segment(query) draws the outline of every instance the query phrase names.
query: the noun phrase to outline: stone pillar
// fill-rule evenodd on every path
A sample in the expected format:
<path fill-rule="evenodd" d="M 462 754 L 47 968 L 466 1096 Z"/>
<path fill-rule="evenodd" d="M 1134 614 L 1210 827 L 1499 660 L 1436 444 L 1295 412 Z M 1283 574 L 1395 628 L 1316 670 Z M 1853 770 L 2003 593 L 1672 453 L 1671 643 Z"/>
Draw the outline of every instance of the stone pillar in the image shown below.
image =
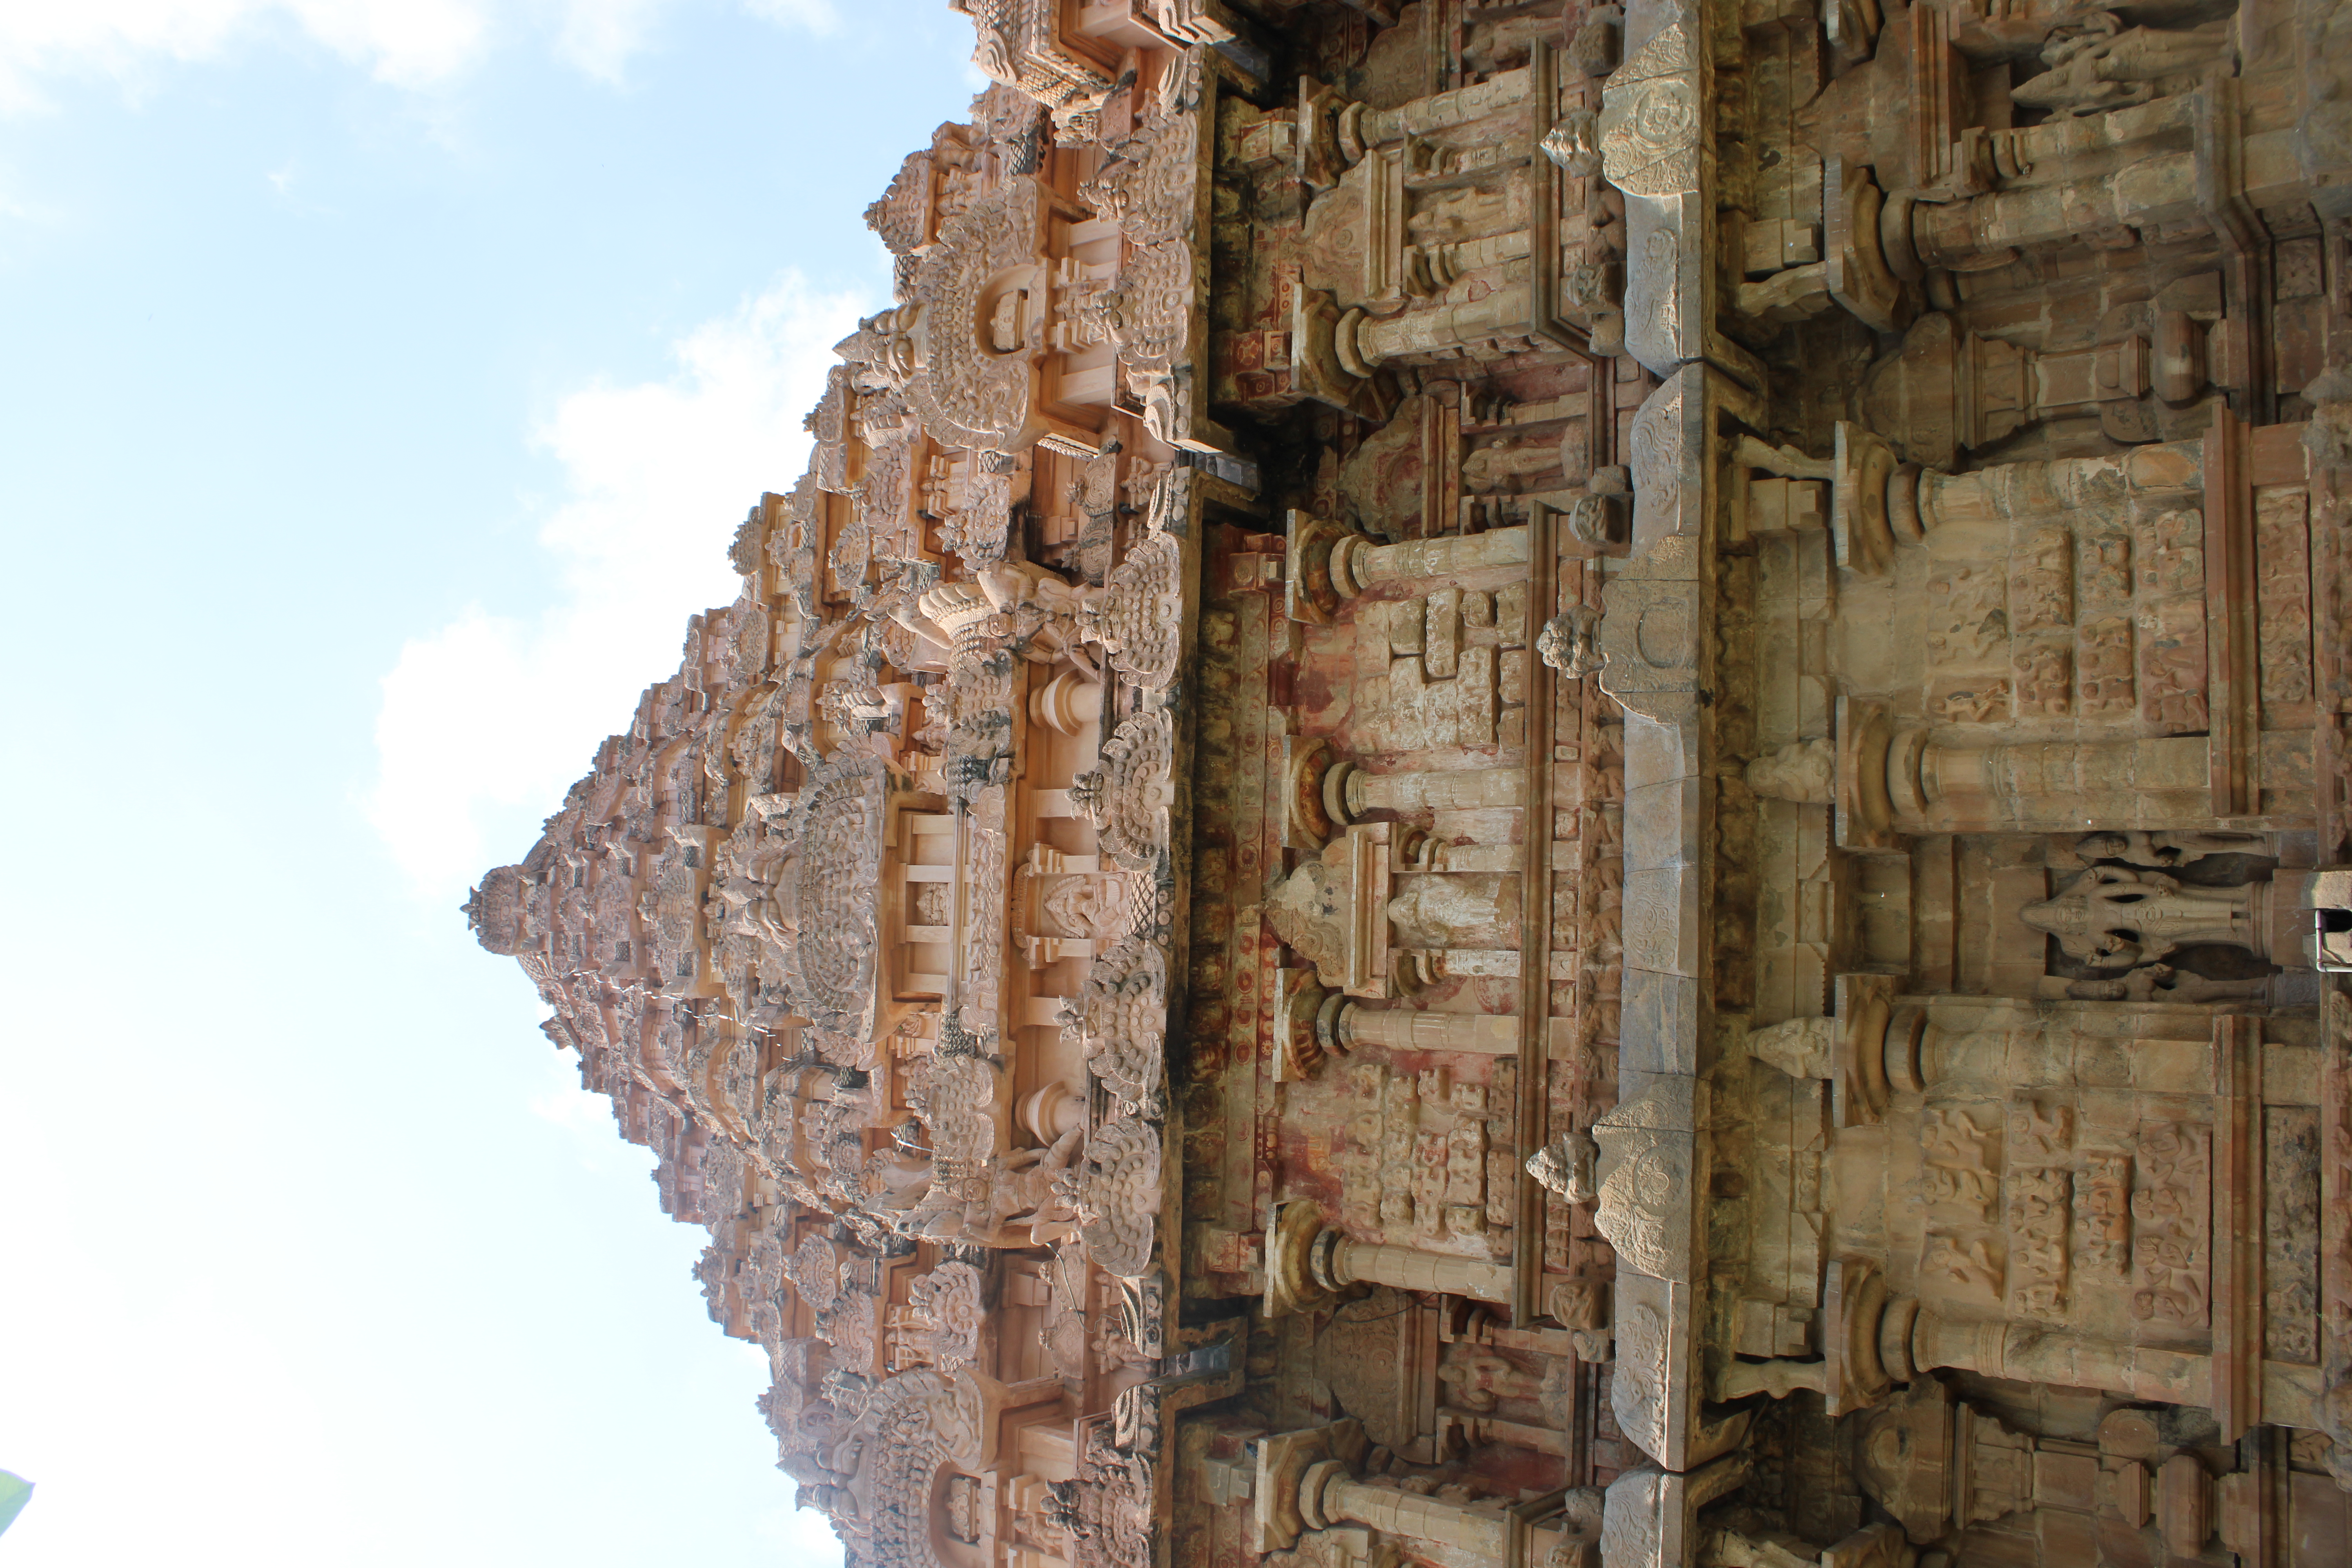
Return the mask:
<path fill-rule="evenodd" d="M 1990 1322 L 1957 1323 L 1921 1309 L 1910 1331 L 1910 1358 L 1919 1371 L 1945 1366 L 2016 1381 L 2104 1390 L 2133 1398 L 2176 1405 L 2206 1405 L 2211 1403 L 2211 1363 L 2207 1355 L 2094 1340 L 2040 1323 Z"/>
<path fill-rule="evenodd" d="M 1340 1010 L 1338 1020 L 1338 1040 L 1347 1049 L 1366 1042 L 1395 1049 L 1457 1051 L 1496 1056 L 1513 1055 L 1517 1049 L 1520 1020 L 1515 1016 L 1444 1013 L 1402 1007 L 1374 1007 L 1350 1002 Z"/>
<path fill-rule="evenodd" d="M 1332 545 L 1329 566 L 1332 582 L 1344 596 L 1353 597 L 1377 584 L 1427 578 L 1440 578 L 1496 566 L 1524 565 L 1530 560 L 1530 531 L 1525 524 L 1469 535 L 1453 535 L 1382 545 L 1360 534 L 1349 534 Z"/>
<path fill-rule="evenodd" d="M 2119 825 L 2134 828 L 2207 826 L 2212 818 L 2207 741 L 2201 736 L 2133 741 L 2019 742 L 1976 750 L 1927 745 L 1921 749 L 1918 775 L 1925 798 L 1956 819 L 1966 817 L 1992 827 L 2041 831 L 2044 824 L 2077 827 Z"/>
<path fill-rule="evenodd" d="M 1367 374 L 1389 360 L 1437 353 L 1495 338 L 1525 332 L 1530 305 L 1525 288 L 1506 288 L 1472 301 L 1450 300 L 1408 309 L 1393 316 L 1374 318 L 1351 310 L 1339 325 L 1336 348 L 1343 366 Z M 1523 233 L 1490 238 L 1484 248 L 1525 253 L 1527 236 Z M 1475 255 L 1462 259 L 1467 267 L 1511 259 L 1507 255 Z M 1515 246 L 1496 245 L 1494 240 L 1516 240 Z"/>
<path fill-rule="evenodd" d="M 2027 742 L 1969 749 L 1929 742 L 1924 729 L 1895 731 L 1884 748 L 1883 782 L 1874 790 L 1866 757 L 1853 802 L 1866 818 L 1885 815 L 1897 832 L 2077 832 L 2094 828 L 2135 829 L 2206 828 L 2213 818 L 2208 739 L 2201 736 L 2094 742 Z"/>
<path fill-rule="evenodd" d="M 1359 1522 L 1390 1536 L 1412 1540 L 1468 1553 L 1475 1560 L 1500 1564 L 1506 1562 L 1510 1531 L 1508 1516 L 1394 1489 L 1367 1485 L 1350 1477 L 1338 1460 L 1326 1460 L 1309 1468 L 1301 1485 L 1300 1512 L 1308 1523 L 1319 1529 L 1345 1520 Z"/>
<path fill-rule="evenodd" d="M 1903 489 L 1907 474 L 1898 478 L 1890 499 L 1899 517 L 1907 503 L 1916 520 L 1906 531 L 1916 535 L 1950 523 L 2084 525 L 2126 522 L 2148 509 L 2202 508 L 2204 441 L 2195 440 L 2153 444 L 2093 458 L 2018 462 L 1953 475 L 1932 469 L 1917 473 L 1909 496 Z"/>
<path fill-rule="evenodd" d="M 2118 1054 L 2131 1062 L 2134 1086 L 2158 1091 L 2190 1095 L 2210 1094 L 2213 1052 L 2209 1029 L 2196 1038 L 2154 1038 L 2137 1036 L 2093 1035 L 2070 1023 L 2014 1016 L 2015 1027 L 2003 1027 L 1983 1005 L 1930 1003 L 1924 1008 L 1928 1027 L 1906 1037 L 1888 1037 L 1885 1058 L 1890 1078 L 1907 1069 L 1915 1076 L 1901 1087 L 1924 1088 L 1948 1081 L 1969 1080 L 2003 1085 L 2024 1082 L 2061 1085 L 2082 1082 L 2080 1064 L 2087 1058 L 2111 1060 Z"/>
<path fill-rule="evenodd" d="M 1394 1244 L 1359 1242 L 1336 1231 L 1325 1231 L 1312 1259 L 1317 1272 L 1333 1290 L 1358 1283 L 1382 1284 L 1403 1289 L 1465 1296 L 1492 1302 L 1507 1303 L 1511 1299 L 1512 1272 L 1509 1263 L 1430 1252 Z"/>
<path fill-rule="evenodd" d="M 1748 1055 L 1794 1078 L 1829 1080 L 1837 1126 L 1879 1121 L 1894 1091 L 1921 1092 L 1954 1081 L 2108 1087 L 2118 1053 L 2131 1063 L 2131 1082 L 2140 1091 L 2200 1096 L 2211 1094 L 2214 1044 L 2201 1016 L 2164 1012 L 2125 1014 L 2073 1002 L 2028 1003 L 1992 997 L 1900 996 L 1888 976 L 1848 973 L 1836 977 L 1836 1010 L 1831 1016 L 1795 1019 L 1755 1030 L 1745 1041 Z M 2204 999 L 2193 984 L 2187 994 L 2153 991 L 2142 998 L 2160 1002 Z M 2183 1033 L 2158 1036 L 2142 1032 L 2168 1022 Z"/>
<path fill-rule="evenodd" d="M 1322 778 L 1322 792 L 1327 811 L 1337 822 L 1354 823 L 1374 809 L 1399 812 L 1514 807 L 1524 805 L 1528 775 L 1518 768 L 1466 769 L 1434 773 L 1412 772 L 1374 775 L 1349 762 L 1334 763 Z"/>
<path fill-rule="evenodd" d="M 1285 613 L 1289 618 L 1313 624 L 1329 624 L 1345 600 L 1355 598 L 1375 584 L 1447 577 L 1487 568 L 1527 565 L 1531 558 L 1531 535 L 1527 524 L 1492 530 L 1479 534 L 1445 536 L 1383 545 L 1330 521 L 1295 509 L 1287 513 L 1284 580 Z"/>
<path fill-rule="evenodd" d="M 1338 110 L 1336 132 L 1344 148 L 1350 142 L 1364 148 L 1386 145 L 1415 136 L 1426 136 L 1490 115 L 1504 108 L 1525 101 L 1529 95 L 1530 73 L 1525 67 L 1500 72 L 1468 86 L 1413 100 L 1391 109 L 1350 104 Z"/>
<path fill-rule="evenodd" d="M 1932 1368 L 1948 1367 L 2014 1381 L 2109 1391 L 2131 1398 L 2193 1406 L 2211 1404 L 2213 1363 L 2209 1355 L 2095 1339 L 2040 1321 L 1955 1321 L 1922 1306 L 1916 1298 L 1889 1294 L 1876 1265 L 1848 1260 L 1833 1265 L 1822 1325 L 1824 1355 L 1819 1374 L 1832 1415 L 1877 1404 L 1896 1384 L 1909 1384 Z M 1780 1397 L 1788 1388 L 1815 1386 L 1809 1370 L 1766 1362 L 1726 1394 L 1764 1391 Z M 1766 1371 L 1784 1367 L 1777 1379 Z"/>
<path fill-rule="evenodd" d="M 1507 1262 L 1429 1252 L 1409 1247 L 1358 1241 L 1326 1225 L 1320 1211 L 1311 1201 L 1279 1204 L 1266 1238 L 1266 1317 L 1276 1318 L 1318 1303 L 1356 1284 L 1384 1284 L 1402 1289 L 1457 1295 L 1506 1304 L 1512 1300 L 1513 1270 Z"/>
<path fill-rule="evenodd" d="M 2010 251 L 2074 243 L 2088 236 L 2186 218 L 2198 214 L 2197 158 L 2192 152 L 2157 153 L 2106 174 L 2045 184 L 1998 190 L 1950 203 L 1914 202 L 1899 196 L 1887 206 L 1881 227 L 1891 264 L 1899 274 L 1915 276 L 1919 269 L 1954 268 L 1965 270 Z"/>

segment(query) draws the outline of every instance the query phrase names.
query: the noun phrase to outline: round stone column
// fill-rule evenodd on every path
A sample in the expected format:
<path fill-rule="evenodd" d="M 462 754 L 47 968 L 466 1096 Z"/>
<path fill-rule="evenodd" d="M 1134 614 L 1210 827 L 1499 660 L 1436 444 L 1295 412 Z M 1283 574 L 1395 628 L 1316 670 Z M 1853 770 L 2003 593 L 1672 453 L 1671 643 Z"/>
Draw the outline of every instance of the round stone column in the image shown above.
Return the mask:
<path fill-rule="evenodd" d="M 1328 1226 L 1316 1204 L 1302 1200 L 1279 1204 L 1265 1239 L 1265 1316 L 1275 1318 L 1319 1304 L 1331 1295 L 1359 1284 L 1381 1284 L 1402 1289 L 1457 1295 L 1506 1304 L 1512 1300 L 1512 1268 L 1507 1262 L 1431 1252 L 1410 1247 L 1358 1241 Z"/>
<path fill-rule="evenodd" d="M 1353 1479 L 1339 1462 L 1328 1460 L 1310 1468 L 1301 1484 L 1300 1512 L 1308 1524 L 1319 1529 L 1341 1521 L 1355 1521 L 1389 1535 L 1460 1550 L 1483 1562 L 1504 1563 L 1510 1531 L 1508 1518 L 1429 1496 L 1366 1484 Z"/>
<path fill-rule="evenodd" d="M 1927 1310 L 1919 1310 L 1910 1335 L 1911 1358 L 1919 1369 L 1944 1366 L 2015 1381 L 2100 1389 L 2137 1399 L 2176 1405 L 2209 1405 L 2212 1398 L 2211 1361 L 2208 1355 L 2096 1340 L 2038 1323 L 1950 1321 Z"/>
<path fill-rule="evenodd" d="M 1882 219 L 1881 231 L 1896 271 L 1906 275 L 1917 269 L 1968 266 L 2011 249 L 2027 249 L 2076 242 L 2088 231 L 2130 227 L 2190 216 L 2197 211 L 2197 157 L 2192 152 L 2158 153 L 2109 173 L 2061 183 L 1991 192 L 1951 203 L 1895 201 Z"/>
<path fill-rule="evenodd" d="M 1356 1241 L 1335 1230 L 1325 1230 L 1310 1255 L 1311 1267 L 1327 1288 L 1336 1290 L 1358 1283 L 1381 1284 L 1409 1290 L 1459 1295 L 1493 1302 L 1508 1303 L 1511 1300 L 1512 1269 L 1507 1263 L 1436 1253 L 1398 1245 Z"/>
<path fill-rule="evenodd" d="M 1526 772 L 1516 768 L 1466 769 L 1436 773 L 1368 773 L 1355 763 L 1344 761 L 1333 763 L 1323 780 L 1325 807 L 1337 822 L 1355 822 L 1371 810 L 1409 811 L 1512 807 L 1523 805 L 1526 795 Z"/>
<path fill-rule="evenodd" d="M 1351 534 L 1334 544 L 1329 561 L 1333 584 L 1343 595 L 1353 597 L 1377 584 L 1430 578 L 1443 578 L 1487 567 L 1527 564 L 1530 558 L 1530 534 L 1526 524 L 1470 535 L 1457 535 L 1378 545 L 1366 536 Z"/>
<path fill-rule="evenodd" d="M 1444 1013 L 1407 1007 L 1381 1007 L 1349 1003 L 1339 1010 L 1337 1025 L 1338 1043 L 1348 1049 L 1367 1042 L 1395 1049 L 1444 1050 L 1497 1056 L 1517 1052 L 1520 1024 L 1515 1016 Z"/>

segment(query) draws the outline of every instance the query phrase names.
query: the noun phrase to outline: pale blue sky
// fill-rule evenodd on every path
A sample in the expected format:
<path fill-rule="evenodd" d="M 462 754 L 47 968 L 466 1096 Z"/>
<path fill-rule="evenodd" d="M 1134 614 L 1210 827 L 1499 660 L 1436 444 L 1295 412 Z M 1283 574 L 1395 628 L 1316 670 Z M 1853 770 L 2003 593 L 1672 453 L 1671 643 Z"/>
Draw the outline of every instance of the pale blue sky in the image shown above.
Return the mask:
<path fill-rule="evenodd" d="M 0 1549 L 6 1568 L 823 1563 L 835 1554 L 792 1500 L 756 1409 L 763 1361 L 707 1322 L 689 1269 L 702 1234 L 661 1217 L 647 1170 L 536 1030 L 537 1003 L 519 971 L 472 948 L 455 907 L 483 864 L 517 856 L 643 683 L 674 666 L 686 615 L 733 594 L 722 548 L 756 492 L 796 479 L 828 346 L 887 293 L 882 254 L 860 219 L 903 155 L 970 100 L 970 26 L 937 0 L 0 0 L 0 644 L 11 680 L 0 809 L 14 825 L 0 943 L 15 971 L 0 1035 L 0 1190 L 9 1211 L 0 1304 L 0 1462 L 40 1487 Z"/>

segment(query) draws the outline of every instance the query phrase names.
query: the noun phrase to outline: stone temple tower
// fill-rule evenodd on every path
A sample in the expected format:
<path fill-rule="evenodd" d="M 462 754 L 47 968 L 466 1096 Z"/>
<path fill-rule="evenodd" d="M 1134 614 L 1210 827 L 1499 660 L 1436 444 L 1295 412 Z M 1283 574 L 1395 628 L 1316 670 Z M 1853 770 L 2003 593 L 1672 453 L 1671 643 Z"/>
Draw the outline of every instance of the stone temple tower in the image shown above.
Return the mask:
<path fill-rule="evenodd" d="M 799 483 L 758 498 L 728 545 L 740 595 L 705 614 L 518 863 L 488 873 L 464 910 L 486 949 L 520 963 L 625 1137 L 655 1149 L 664 1209 L 711 1234 L 698 1273 L 714 1321 L 767 1352 L 779 1462 L 865 1568 L 1664 1568 L 1664 1564 L 2334 1568 L 2352 1560 L 2352 21 L 2344 0 L 2161 0 L 2103 10 L 2042 0 L 963 0 L 992 87 L 907 161 L 866 216 L 896 258 L 896 298 L 840 346 Z"/>

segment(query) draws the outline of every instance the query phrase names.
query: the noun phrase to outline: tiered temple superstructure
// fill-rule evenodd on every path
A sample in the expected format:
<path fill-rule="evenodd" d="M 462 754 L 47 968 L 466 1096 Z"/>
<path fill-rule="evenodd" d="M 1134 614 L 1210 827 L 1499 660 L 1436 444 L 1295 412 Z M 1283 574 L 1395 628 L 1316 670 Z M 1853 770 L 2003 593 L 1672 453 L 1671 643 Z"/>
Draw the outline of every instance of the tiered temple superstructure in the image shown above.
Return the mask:
<path fill-rule="evenodd" d="M 961 0 L 994 86 L 912 156 L 866 216 L 896 257 L 896 301 L 841 345 L 799 485 L 759 499 L 732 541 L 741 595 L 707 614 L 520 863 L 489 873 L 467 908 L 483 945 L 519 960 L 626 1137 L 655 1149 L 664 1208 L 711 1234 L 698 1273 L 713 1320 L 769 1353 L 779 1460 L 865 1568 L 1662 1568 L 1665 1565 L 2342 1565 L 2352 1549 L 2352 5 L 2341 0 L 1721 0 L 1533 1 Z"/>

